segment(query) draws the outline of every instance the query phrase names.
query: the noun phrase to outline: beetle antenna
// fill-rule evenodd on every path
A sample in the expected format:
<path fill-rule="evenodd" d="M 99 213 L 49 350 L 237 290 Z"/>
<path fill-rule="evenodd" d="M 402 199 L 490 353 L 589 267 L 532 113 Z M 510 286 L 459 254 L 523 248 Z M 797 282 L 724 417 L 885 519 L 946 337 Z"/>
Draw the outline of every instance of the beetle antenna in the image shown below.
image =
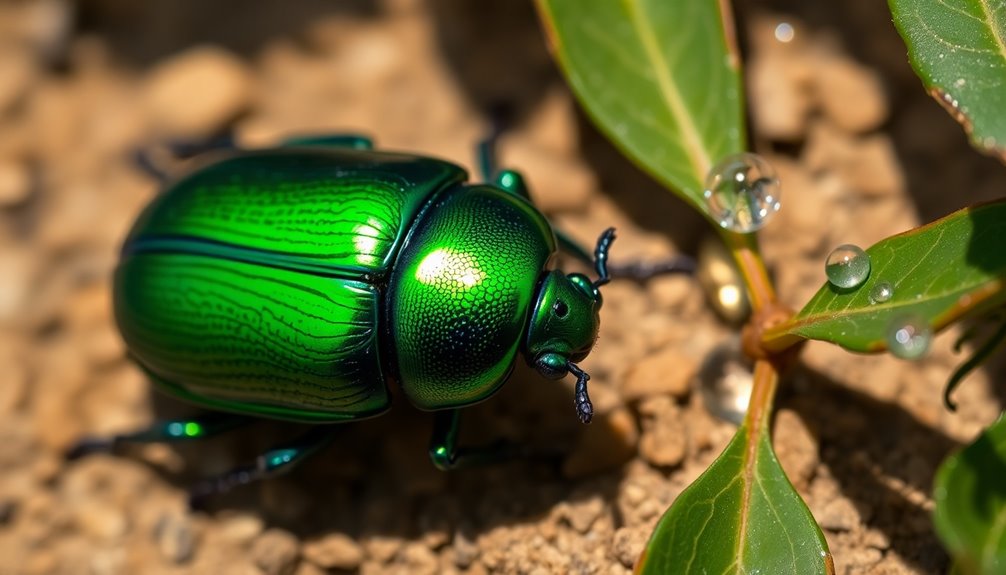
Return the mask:
<path fill-rule="evenodd" d="M 567 362 L 567 368 L 577 379 L 574 391 L 574 403 L 578 417 L 583 424 L 589 424 L 593 415 L 593 407 L 587 391 L 587 386 L 590 376 L 576 365 L 571 362 Z"/>
<path fill-rule="evenodd" d="M 599 277 L 591 286 L 596 290 L 601 286 L 609 283 L 610 279 L 607 267 L 608 251 L 615 238 L 615 227 L 606 229 L 599 238 L 594 253 L 594 265 Z"/>

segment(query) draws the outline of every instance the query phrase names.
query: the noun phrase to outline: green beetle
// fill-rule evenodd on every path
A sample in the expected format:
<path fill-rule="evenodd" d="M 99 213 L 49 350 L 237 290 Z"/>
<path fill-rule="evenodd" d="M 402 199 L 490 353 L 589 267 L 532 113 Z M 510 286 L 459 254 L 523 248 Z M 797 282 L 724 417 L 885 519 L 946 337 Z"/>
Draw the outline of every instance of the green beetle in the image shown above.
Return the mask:
<path fill-rule="evenodd" d="M 575 407 L 580 420 L 588 424 L 593 411 L 587 391 L 588 375 L 575 365 L 587 356 L 597 337 L 602 299 L 598 288 L 608 281 L 607 252 L 615 234 L 609 229 L 600 238 L 593 257 L 598 280 L 550 269 L 561 242 L 545 218 L 531 203 L 519 173 L 502 170 L 491 184 L 469 184 L 464 169 L 437 159 L 372 150 L 370 141 L 356 136 L 298 139 L 276 149 L 235 152 L 176 181 L 143 212 L 128 235 L 114 280 L 114 314 L 130 353 L 165 392 L 218 412 L 322 424 L 372 417 L 390 408 L 389 382 L 396 382 L 414 407 L 438 412 L 430 453 L 435 466 L 447 468 L 489 457 L 493 449 L 458 449 L 458 409 L 489 398 L 507 380 L 519 355 L 546 378 L 576 375 Z M 325 443 L 330 426 L 320 426 L 299 441 L 270 451 L 253 466 L 223 476 L 203 489 L 212 493 L 284 470 Z M 80 444 L 76 455 L 130 441 L 155 441 L 203 437 L 238 424 L 240 417 L 212 416 L 159 423 L 144 432 Z"/>

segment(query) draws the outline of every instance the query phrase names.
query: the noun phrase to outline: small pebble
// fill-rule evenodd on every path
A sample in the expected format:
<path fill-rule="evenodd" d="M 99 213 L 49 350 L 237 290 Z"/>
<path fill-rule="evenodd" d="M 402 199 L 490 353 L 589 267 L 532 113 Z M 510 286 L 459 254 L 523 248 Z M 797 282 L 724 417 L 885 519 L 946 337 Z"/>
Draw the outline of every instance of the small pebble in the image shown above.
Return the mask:
<path fill-rule="evenodd" d="M 812 109 L 813 102 L 810 91 L 811 67 L 807 57 L 782 51 L 758 53 L 752 57 L 747 72 L 752 121 L 756 124 L 758 135 L 772 140 L 789 141 L 800 140 L 806 129 L 807 119 Z"/>
<path fill-rule="evenodd" d="M 698 367 L 697 359 L 683 352 L 676 346 L 667 346 L 658 352 L 648 355 L 631 366 L 622 380 L 621 395 L 627 401 L 633 401 L 657 395 L 666 394 L 679 398 L 688 395 L 690 383 Z"/>
<path fill-rule="evenodd" d="M 153 536 L 163 557 L 175 565 L 180 565 L 189 562 L 196 552 L 197 540 L 191 520 L 188 516 L 168 513 L 160 518 L 155 526 Z"/>
<path fill-rule="evenodd" d="M 315 540 L 305 543 L 302 550 L 304 559 L 320 567 L 327 569 L 335 569 L 350 570 L 355 569 L 362 563 L 364 556 L 362 548 L 358 545 L 354 539 L 342 533 L 332 533 Z"/>
<path fill-rule="evenodd" d="M 650 533 L 648 529 L 643 526 L 630 527 L 626 526 L 616 530 L 612 538 L 611 546 L 609 550 L 609 554 L 626 568 L 633 568 L 636 562 L 640 556 L 645 546 Z"/>
<path fill-rule="evenodd" d="M 363 542 L 363 546 L 367 554 L 370 558 L 382 563 L 390 562 L 393 557 L 397 554 L 402 547 L 403 543 L 402 539 L 394 537 L 379 535 L 375 535 L 366 538 Z"/>
<path fill-rule="evenodd" d="M 37 74 L 36 65 L 33 61 L 32 55 L 26 50 L 5 44 L 0 52 L 0 70 L 4 70 L 0 77 L 0 116 L 2 116 L 20 100 L 24 97 Z"/>
<path fill-rule="evenodd" d="M 462 569 L 466 569 L 470 567 L 475 560 L 479 557 L 480 551 L 478 546 L 473 536 L 474 528 L 467 524 L 462 524 L 455 532 L 452 544 L 454 555 L 455 564 Z"/>
<path fill-rule="evenodd" d="M 29 370 L 22 357 L 18 357 L 11 353 L 12 349 L 0 349 L 0 361 L 4 366 L 0 371 L 0 416 L 14 412 L 24 401 L 28 395 Z M 0 342 L 1 348 L 6 342 Z"/>
<path fill-rule="evenodd" d="M 669 396 L 653 396 L 642 402 L 639 407 L 642 418 L 641 424 L 642 434 L 639 446 L 640 455 L 649 463 L 658 467 L 671 467 L 679 465 L 684 459 L 687 452 L 688 437 L 681 410 Z"/>
<path fill-rule="evenodd" d="M 809 482 L 819 461 L 819 448 L 817 439 L 800 416 L 790 409 L 782 409 L 776 412 L 774 420 L 773 439 L 773 446 L 776 454 L 787 476 L 797 489 L 805 489 Z"/>
<path fill-rule="evenodd" d="M 249 70 L 243 62 L 231 54 L 218 48 L 205 46 L 190 49 L 161 64 L 150 73 L 145 94 L 145 102 L 158 131 L 168 137 L 194 137 L 208 136 L 220 130 L 246 108 L 251 98 L 252 82 Z"/>
<path fill-rule="evenodd" d="M 28 168 L 24 163 L 6 159 L 0 159 L 0 208 L 14 206 L 25 202 L 28 198 L 31 191 L 32 182 Z"/>
<path fill-rule="evenodd" d="M 403 563 L 405 567 L 404 571 L 412 575 L 435 575 L 438 573 L 439 563 L 437 556 L 433 551 L 421 543 L 417 542 L 412 542 L 405 545 L 400 554 L 399 560 Z"/>
<path fill-rule="evenodd" d="M 604 511 L 606 507 L 604 500 L 598 495 L 593 495 L 585 499 L 560 503 L 555 509 L 558 515 L 567 521 L 574 530 L 581 534 L 585 534 L 590 531 L 591 527 Z"/>
<path fill-rule="evenodd" d="M 877 128 L 887 119 L 889 111 L 885 94 L 880 81 L 876 73 L 846 58 L 832 57 L 820 58 L 812 68 L 814 72 L 815 94 L 827 116 L 842 130 L 852 133 L 861 133 Z"/>
<path fill-rule="evenodd" d="M 245 513 L 241 513 L 231 516 L 221 518 L 219 526 L 220 535 L 226 540 L 240 546 L 246 545 L 263 532 L 264 524 L 262 518 L 256 515 Z"/>
<path fill-rule="evenodd" d="M 260 535 L 254 542 L 250 551 L 250 555 L 256 565 L 267 575 L 290 575 L 296 569 L 300 554 L 299 543 L 298 539 L 289 532 L 276 528 L 271 528 Z"/>
<path fill-rule="evenodd" d="M 33 294 L 35 287 L 35 277 L 41 262 L 37 255 L 27 249 L 23 249 L 7 245 L 0 252 L 0 278 L 4 279 L 0 283 L 0 326 L 6 323 L 13 323 L 26 313 L 25 304 Z"/>
<path fill-rule="evenodd" d="M 835 498 L 824 505 L 823 509 L 814 515 L 821 528 L 831 531 L 839 532 L 844 531 L 851 531 L 860 525 L 860 517 L 853 504 L 849 500 L 842 498 Z"/>
<path fill-rule="evenodd" d="M 90 502 L 82 505 L 76 510 L 75 515 L 76 522 L 82 531 L 96 540 L 106 542 L 118 540 L 125 535 L 129 527 L 127 519 L 122 510 L 107 503 Z"/>

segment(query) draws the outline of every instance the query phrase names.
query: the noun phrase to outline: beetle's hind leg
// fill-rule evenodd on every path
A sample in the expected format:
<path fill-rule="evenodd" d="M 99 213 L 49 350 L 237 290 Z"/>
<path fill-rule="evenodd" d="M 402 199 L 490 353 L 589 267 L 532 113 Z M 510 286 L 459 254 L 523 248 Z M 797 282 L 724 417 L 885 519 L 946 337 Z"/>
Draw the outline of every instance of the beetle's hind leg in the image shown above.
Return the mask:
<path fill-rule="evenodd" d="M 236 487 L 283 474 L 330 444 L 340 429 L 338 425 L 320 425 L 313 427 L 308 431 L 290 442 L 273 447 L 256 458 L 254 462 L 235 468 L 216 477 L 201 481 L 190 490 L 189 502 L 191 507 L 196 508 L 202 507 L 208 497 L 226 492 Z"/>
<path fill-rule="evenodd" d="M 215 412 L 189 418 L 157 421 L 146 429 L 131 433 L 102 438 L 98 437 L 83 438 L 67 451 L 66 457 L 71 460 L 95 453 L 115 453 L 124 445 L 133 444 L 189 441 L 211 437 L 249 423 L 251 419 L 247 417 L 231 414 Z"/>

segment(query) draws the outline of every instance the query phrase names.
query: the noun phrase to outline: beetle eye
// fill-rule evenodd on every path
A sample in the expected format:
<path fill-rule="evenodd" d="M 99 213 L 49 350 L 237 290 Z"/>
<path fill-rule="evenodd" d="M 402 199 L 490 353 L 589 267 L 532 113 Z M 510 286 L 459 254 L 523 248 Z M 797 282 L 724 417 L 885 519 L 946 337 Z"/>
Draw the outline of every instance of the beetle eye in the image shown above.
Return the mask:
<path fill-rule="evenodd" d="M 553 313 L 556 317 L 561 319 L 567 316 L 569 309 L 566 303 L 560 300 L 555 303 L 552 308 Z"/>

